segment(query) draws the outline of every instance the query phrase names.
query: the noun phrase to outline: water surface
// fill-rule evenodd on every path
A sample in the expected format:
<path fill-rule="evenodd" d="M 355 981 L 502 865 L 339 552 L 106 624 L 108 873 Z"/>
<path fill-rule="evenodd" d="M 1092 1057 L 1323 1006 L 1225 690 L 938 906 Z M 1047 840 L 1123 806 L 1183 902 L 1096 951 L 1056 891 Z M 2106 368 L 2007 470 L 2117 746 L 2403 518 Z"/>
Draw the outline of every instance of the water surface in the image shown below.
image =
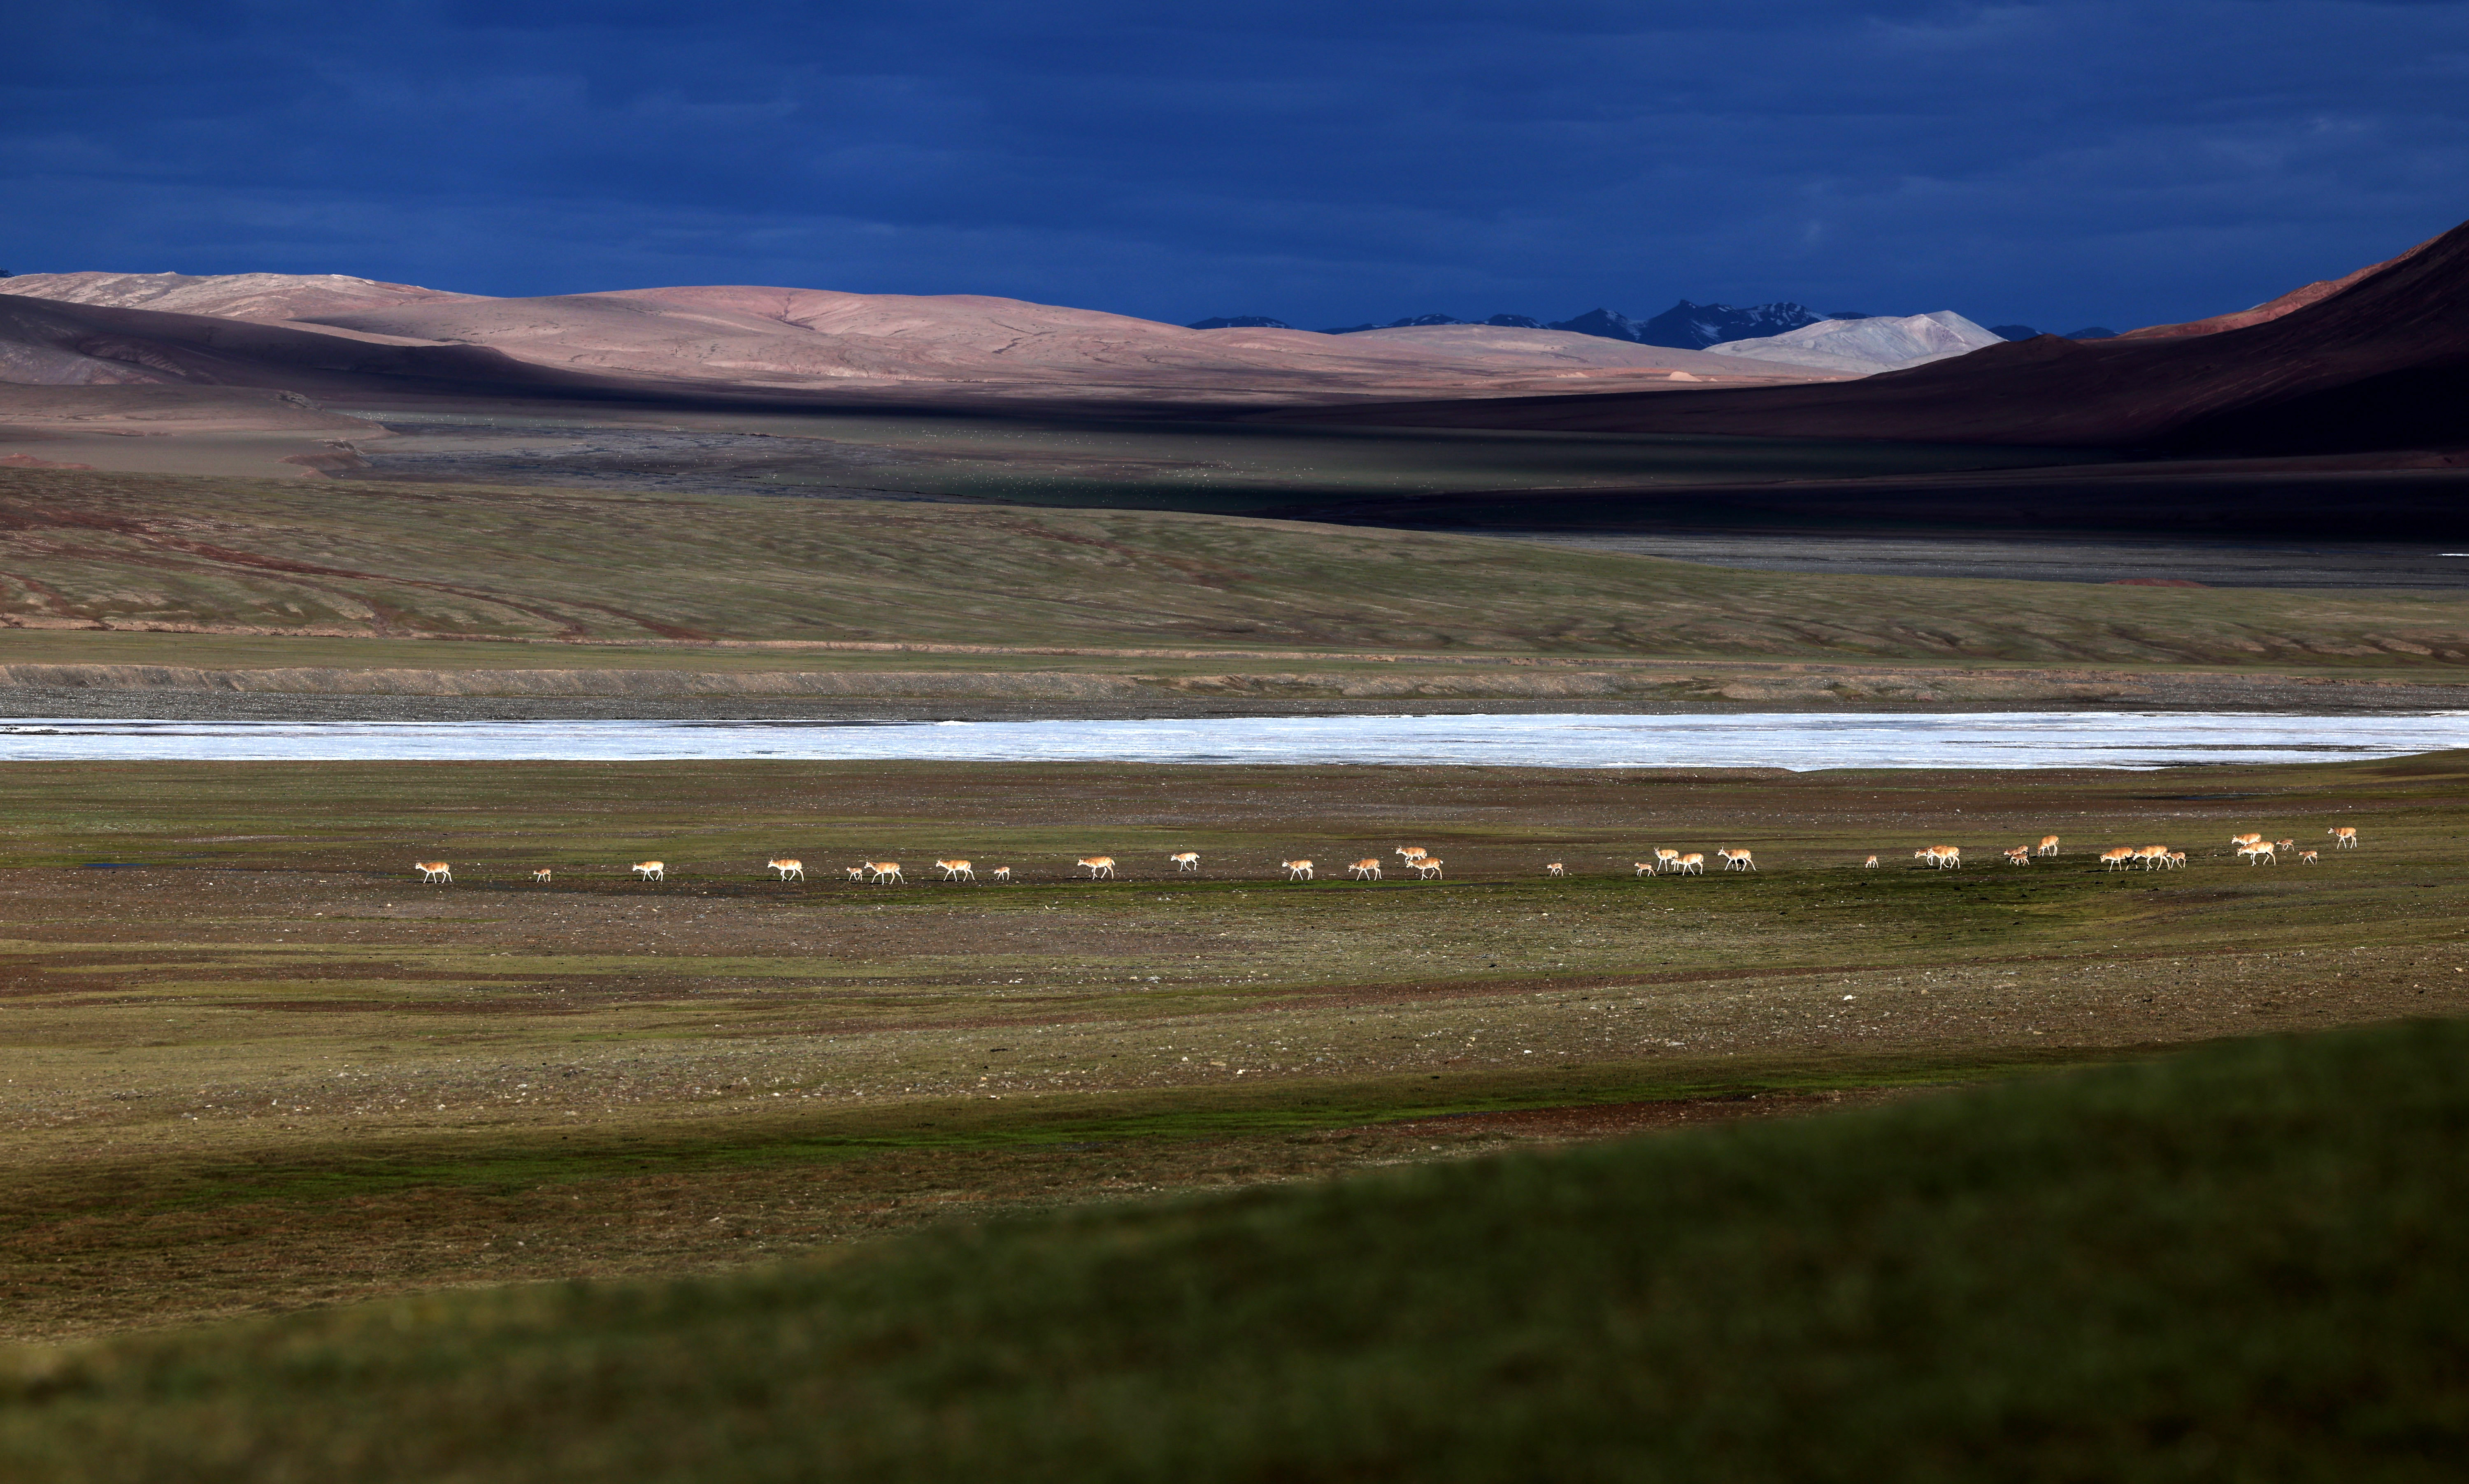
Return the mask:
<path fill-rule="evenodd" d="M 0 761 L 508 761 L 883 760 L 1206 764 L 1489 765 L 1558 767 L 2150 768 L 2196 763 L 2273 763 L 2390 757 L 2469 745 L 2469 711 L 2343 717 L 2157 713 L 1760 714 L 1707 716 L 1481 715 L 878 723 L 764 719 L 372 722 L 0 720 Z"/>

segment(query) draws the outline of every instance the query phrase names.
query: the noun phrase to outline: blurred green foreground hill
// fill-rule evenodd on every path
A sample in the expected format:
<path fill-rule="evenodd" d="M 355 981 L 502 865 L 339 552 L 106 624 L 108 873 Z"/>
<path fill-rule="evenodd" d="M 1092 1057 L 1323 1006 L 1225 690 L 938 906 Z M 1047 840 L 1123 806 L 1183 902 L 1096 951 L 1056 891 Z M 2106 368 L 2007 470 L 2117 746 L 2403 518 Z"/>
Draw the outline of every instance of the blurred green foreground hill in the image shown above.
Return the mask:
<path fill-rule="evenodd" d="M 1876 1110 L 1396 1172 L 1333 1184 L 934 1233 L 857 1250 L 842 1261 L 662 1287 L 538 1288 L 455 1294 L 24 1356 L 0 1392 L 0 1476 L 32 1480 L 852 1480 L 2453 1479 L 2469 1450 L 2469 1026 L 2427 1023 L 2216 1047 L 2161 1062 L 2031 1080 Z"/>

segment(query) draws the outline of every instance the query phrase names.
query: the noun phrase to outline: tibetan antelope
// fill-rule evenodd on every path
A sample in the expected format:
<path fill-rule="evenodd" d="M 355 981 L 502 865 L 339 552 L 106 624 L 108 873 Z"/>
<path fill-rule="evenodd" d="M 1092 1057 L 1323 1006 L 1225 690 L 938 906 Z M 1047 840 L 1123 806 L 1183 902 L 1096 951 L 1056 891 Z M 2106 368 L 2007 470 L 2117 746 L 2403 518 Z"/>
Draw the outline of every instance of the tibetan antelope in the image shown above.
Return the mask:
<path fill-rule="evenodd" d="M 943 880 L 965 879 L 975 882 L 975 875 L 972 861 L 965 859 L 937 859 L 934 865 L 941 872 Z"/>
<path fill-rule="evenodd" d="M 784 881 L 794 879 L 802 881 L 804 878 L 802 861 L 796 858 L 779 857 L 767 860 L 767 867 L 777 873 L 776 879 Z"/>
<path fill-rule="evenodd" d="M 865 879 L 867 872 L 867 866 L 861 864 L 844 868 L 847 880 L 858 881 Z"/>
<path fill-rule="evenodd" d="M 1091 879 L 1111 879 L 1115 876 L 1116 859 L 1109 855 L 1077 858 L 1076 864 L 1091 871 Z"/>
<path fill-rule="evenodd" d="M 2231 836 L 2229 842 L 2234 847 L 2243 847 L 2260 843 L 2262 839 L 2261 834 L 2253 833 L 2247 833 Z"/>
<path fill-rule="evenodd" d="M 1422 847 L 1398 847 L 1393 853 L 1408 863 L 1424 857 L 1429 854 L 1427 849 Z"/>
<path fill-rule="evenodd" d="M 1754 872 L 1758 870 L 1749 849 L 1735 850 L 1728 848 L 1719 848 L 1716 854 L 1725 861 L 1725 871 L 1743 870 Z"/>
<path fill-rule="evenodd" d="M 1442 877 L 1443 860 L 1426 856 L 1413 860 L 1412 865 L 1421 879 L 1427 879 Z"/>
<path fill-rule="evenodd" d="M 1313 879 L 1314 862 L 1306 858 L 1283 860 L 1280 866 L 1286 872 L 1288 880 L 1309 880 Z"/>
<path fill-rule="evenodd" d="M 2001 854 L 2010 865 L 2020 866 L 2029 866 L 2032 856 L 2031 847 L 2019 846 L 2004 850 Z"/>
<path fill-rule="evenodd" d="M 999 866 L 990 869 L 989 875 L 993 880 L 1003 883 L 1009 883 L 1012 869 L 1007 866 Z"/>
<path fill-rule="evenodd" d="M 534 870 L 531 874 L 531 879 L 534 883 L 543 885 L 550 884 L 552 880 L 552 868 L 542 868 Z"/>
<path fill-rule="evenodd" d="M 1383 879 L 1383 864 L 1375 857 L 1370 857 L 1352 862 L 1348 869 L 1356 879 L 1379 880 Z"/>
<path fill-rule="evenodd" d="M 2260 842 L 2241 847 L 2238 853 L 2248 857 L 2250 865 L 2265 863 L 2277 863 L 2276 848 L 2272 842 Z"/>
<path fill-rule="evenodd" d="M 1564 862 L 1554 861 L 1546 864 L 1545 869 L 1548 878 L 1563 878 L 1566 874 Z"/>
<path fill-rule="evenodd" d="M 2298 861 L 2303 864 L 2314 864 L 2319 862 L 2319 852 L 2312 849 L 2298 852 L 2297 856 Z"/>
<path fill-rule="evenodd" d="M 905 883 L 901 862 L 896 861 L 870 861 L 865 863 L 865 870 L 869 873 L 868 879 L 875 884 Z"/>
<path fill-rule="evenodd" d="M 2132 848 L 2118 847 L 2102 852 L 2098 858 L 2105 871 L 2124 868 L 2133 862 L 2135 853 Z"/>
<path fill-rule="evenodd" d="M 1681 857 L 1679 851 L 1655 847 L 1653 852 L 1657 871 L 1676 870 Z"/>
<path fill-rule="evenodd" d="M 1170 862 L 1176 866 L 1178 872 L 1197 872 L 1200 867 L 1200 856 L 1194 852 L 1185 852 L 1169 856 Z"/>
<path fill-rule="evenodd" d="M 1680 874 L 1702 875 L 1705 862 L 1704 854 L 1694 852 L 1677 856 L 1674 869 Z"/>
<path fill-rule="evenodd" d="M 1915 852 L 1915 858 L 1924 860 L 1934 869 L 1962 869 L 1960 846 L 1930 846 Z"/>
<path fill-rule="evenodd" d="M 2165 845 L 2148 845 L 2134 850 L 2133 858 L 2139 868 L 2146 870 L 2164 868 L 2169 851 Z"/>
<path fill-rule="evenodd" d="M 664 880 L 665 862 L 658 860 L 650 860 L 634 864 L 631 869 L 636 877 L 648 882 Z"/>
<path fill-rule="evenodd" d="M 2354 848 L 2358 843 L 2358 833 L 2356 827 L 2335 827 L 2326 831 L 2335 840 L 2335 849 Z"/>
<path fill-rule="evenodd" d="M 448 862 L 440 861 L 415 862 L 415 869 L 421 873 L 423 882 L 427 884 L 451 883 L 450 868 Z"/>
<path fill-rule="evenodd" d="M 1880 857 L 1874 854 L 1867 856 L 1863 863 L 1863 869 L 1880 869 Z"/>
<path fill-rule="evenodd" d="M 2042 837 L 2034 851 L 2035 856 L 2053 856 L 2059 853 L 2060 835 L 2050 834 Z"/>

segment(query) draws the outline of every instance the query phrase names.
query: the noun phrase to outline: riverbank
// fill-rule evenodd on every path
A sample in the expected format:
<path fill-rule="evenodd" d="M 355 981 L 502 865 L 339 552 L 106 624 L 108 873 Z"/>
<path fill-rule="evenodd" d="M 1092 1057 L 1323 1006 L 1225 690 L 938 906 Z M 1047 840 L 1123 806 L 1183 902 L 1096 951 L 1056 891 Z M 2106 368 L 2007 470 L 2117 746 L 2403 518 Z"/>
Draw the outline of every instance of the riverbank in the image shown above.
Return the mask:
<path fill-rule="evenodd" d="M 763 718 L 877 721 L 1561 713 L 1699 715 L 1783 711 L 2161 711 L 2366 715 L 2469 708 L 2469 683 L 2433 677 L 2291 673 L 1979 668 L 1564 660 L 1484 668 L 1481 660 L 1365 658 L 1340 669 L 1040 670 L 507 668 L 473 669 L 305 667 L 233 669 L 135 664 L 0 664 L 0 716 L 170 720 L 435 721 Z"/>

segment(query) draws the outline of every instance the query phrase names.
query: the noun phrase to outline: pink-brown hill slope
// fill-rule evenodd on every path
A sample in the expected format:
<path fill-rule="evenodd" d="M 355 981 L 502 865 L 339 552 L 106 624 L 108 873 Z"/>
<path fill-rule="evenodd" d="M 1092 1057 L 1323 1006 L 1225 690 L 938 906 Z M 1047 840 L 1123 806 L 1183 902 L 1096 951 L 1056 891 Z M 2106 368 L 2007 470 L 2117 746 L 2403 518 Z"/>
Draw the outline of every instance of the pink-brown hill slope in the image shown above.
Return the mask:
<path fill-rule="evenodd" d="M 298 275 L 264 273 L 202 276 L 171 273 L 138 274 L 89 271 L 57 274 L 30 274 L 0 280 L 0 292 L 98 307 L 206 315 L 271 323 L 428 301 L 465 299 L 474 296 L 338 275 Z"/>
<path fill-rule="evenodd" d="M 1387 424 L 2127 447 L 2264 453 L 2450 446 L 2469 444 L 2469 225 L 2454 230 L 2314 301 L 2265 321 L 2218 332 L 2078 342 L 2048 336 L 1993 347 L 1942 362 L 1830 386 L 1520 399 L 1261 414 L 1265 417 Z"/>
<path fill-rule="evenodd" d="M 1818 379 L 1803 370 L 1541 331 L 1496 331 L 1481 337 L 1416 332 L 1344 337 L 1277 330 L 1202 331 L 1114 314 L 981 296 L 899 296 L 759 286 L 688 286 L 504 300 L 338 276 L 70 273 L 0 280 L 0 385 L 172 384 L 267 386 L 332 398 L 565 396 L 798 404 L 970 400 L 1241 405 L 1526 394 L 1584 386 L 1777 385 Z"/>
<path fill-rule="evenodd" d="M 809 289 L 714 285 L 625 290 L 544 298 L 416 303 L 315 317 L 314 323 L 365 333 L 485 345 L 532 363 L 683 381 L 809 391 L 885 385 L 970 387 L 992 392 L 1236 399 L 1258 394 L 1289 397 L 1417 388 L 1454 394 L 1535 389 L 1583 380 L 1667 381 L 1684 359 L 1698 376 L 1774 377 L 1777 368 L 1741 366 L 1682 352 L 1604 359 L 1555 354 L 1537 346 L 1404 342 L 1277 330 L 1198 331 L 1114 314 L 982 296 L 870 295 Z"/>
<path fill-rule="evenodd" d="M 2394 258 L 2361 268 L 2336 279 L 2314 282 L 2247 309 L 2192 321 L 2145 327 L 2126 332 L 2116 338 L 2129 340 L 2182 337 L 2246 328 L 2273 320 L 2320 301 L 2378 272 L 2421 252 L 2438 239 L 2418 244 Z"/>
<path fill-rule="evenodd" d="M 0 294 L 0 382 L 29 386 L 188 385 L 268 388 L 315 396 L 340 396 L 407 389 L 505 395 L 588 395 L 627 389 L 613 379 L 532 366 L 481 346 L 383 343 L 317 331 L 218 316 L 114 308 Z"/>

